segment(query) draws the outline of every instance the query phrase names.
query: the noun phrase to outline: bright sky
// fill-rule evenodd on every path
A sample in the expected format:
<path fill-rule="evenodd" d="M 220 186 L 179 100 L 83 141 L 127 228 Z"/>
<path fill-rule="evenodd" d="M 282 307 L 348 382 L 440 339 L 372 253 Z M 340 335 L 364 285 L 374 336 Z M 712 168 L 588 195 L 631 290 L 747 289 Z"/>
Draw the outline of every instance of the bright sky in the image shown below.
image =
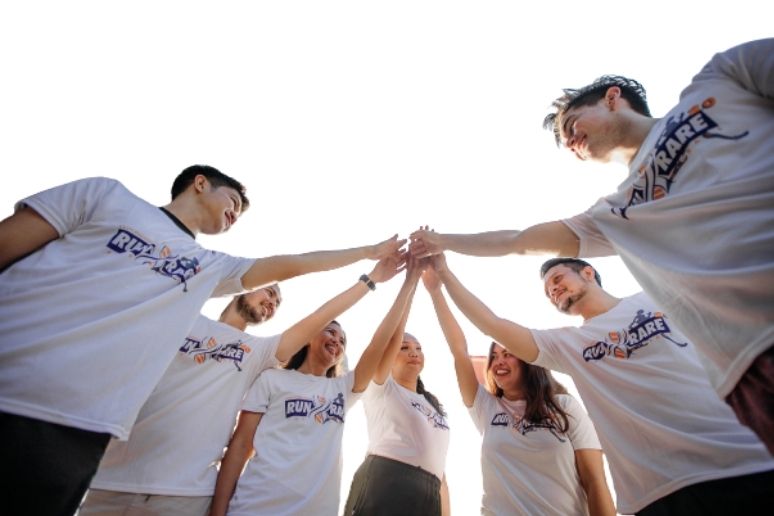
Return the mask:
<path fill-rule="evenodd" d="M 639 11 L 632 4 L 609 2 L 544 2 L 540 7 L 519 2 L 401 1 L 386 2 L 346 1 L 246 2 L 4 2 L 0 8 L 0 145 L 4 180 L 0 195 L 0 217 L 10 215 L 14 201 L 43 189 L 83 177 L 103 175 L 119 179 L 135 193 L 158 205 L 167 203 L 172 180 L 180 170 L 193 163 L 210 164 L 246 183 L 253 206 L 228 235 L 200 238 L 206 246 L 245 257 L 366 245 L 427 223 L 442 233 L 517 228 L 577 214 L 614 188 L 624 177 L 622 167 L 581 163 L 555 148 L 551 134 L 541 129 L 542 118 L 562 87 L 579 87 L 607 72 L 631 76 L 645 84 L 654 116 L 663 115 L 677 100 L 679 91 L 714 53 L 746 40 L 771 36 L 771 15 L 760 2 L 646 2 Z M 459 398 L 450 356 L 425 290 L 419 289 L 407 328 L 422 342 L 426 354 L 425 385 L 444 402 L 450 414 L 452 437 L 447 470 L 454 515 L 477 514 L 480 501 L 479 438 Z M 544 298 L 537 271 L 544 258 L 471 258 L 449 255 L 450 265 L 463 282 L 498 313 L 530 327 L 545 328 L 579 323 L 554 311 Z M 252 331 L 266 335 L 280 332 L 356 281 L 372 264 L 365 261 L 341 270 L 293 279 L 282 284 L 285 301 L 274 320 Z M 339 318 L 348 334 L 350 365 L 354 363 L 392 301 L 402 279 L 394 279 Z M 366 448 L 363 408 L 356 407 L 346 423 L 342 504 Z M 617 258 L 595 260 L 607 289 L 617 296 L 640 290 Z M 489 340 L 460 317 L 472 353 L 485 353 Z M 216 318 L 226 300 L 207 303 L 205 313 Z"/>

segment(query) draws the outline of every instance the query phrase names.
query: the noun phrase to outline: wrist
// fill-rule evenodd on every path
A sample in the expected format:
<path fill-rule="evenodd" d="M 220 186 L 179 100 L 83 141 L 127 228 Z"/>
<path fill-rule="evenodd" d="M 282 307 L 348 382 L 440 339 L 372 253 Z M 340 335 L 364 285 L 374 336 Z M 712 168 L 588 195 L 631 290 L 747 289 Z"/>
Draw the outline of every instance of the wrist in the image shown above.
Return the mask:
<path fill-rule="evenodd" d="M 364 283 L 371 291 L 375 290 L 376 286 L 375 282 L 366 274 L 364 274 L 360 276 L 359 281 Z"/>

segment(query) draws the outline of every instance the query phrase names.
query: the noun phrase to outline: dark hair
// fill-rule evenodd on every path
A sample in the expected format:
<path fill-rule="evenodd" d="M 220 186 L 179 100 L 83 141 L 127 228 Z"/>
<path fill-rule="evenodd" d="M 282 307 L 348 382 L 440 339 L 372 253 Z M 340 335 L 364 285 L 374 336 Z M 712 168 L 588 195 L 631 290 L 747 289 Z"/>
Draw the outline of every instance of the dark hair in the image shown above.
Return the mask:
<path fill-rule="evenodd" d="M 246 211 L 249 207 L 249 200 L 245 194 L 246 190 L 244 186 L 238 181 L 224 174 L 217 169 L 207 165 L 194 165 L 186 168 L 177 176 L 173 183 L 171 190 L 171 197 L 174 199 L 188 188 L 193 182 L 197 175 L 204 175 L 215 189 L 223 186 L 231 188 L 239 192 L 242 204 L 242 212 Z"/>
<path fill-rule="evenodd" d="M 310 345 L 308 342 L 307 344 L 292 356 L 283 367 L 285 369 L 292 370 L 296 370 L 300 368 L 306 359 Z M 331 378 L 339 376 L 342 372 L 341 361 L 326 369 L 325 377 Z M 341 327 L 340 323 L 333 319 L 326 327 L 331 324 L 335 324 Z"/>
<path fill-rule="evenodd" d="M 532 423 L 551 422 L 562 432 L 566 432 L 569 427 L 568 414 L 562 408 L 556 398 L 557 394 L 567 394 L 567 389 L 553 377 L 550 371 L 542 367 L 519 360 L 522 370 L 524 391 L 526 398 L 526 404 L 524 419 Z M 485 375 L 486 387 L 488 391 L 497 397 L 502 397 L 505 392 L 495 383 L 491 370 L 494 348 L 500 345 L 494 341 L 490 345 L 487 361 Z"/>
<path fill-rule="evenodd" d="M 633 110 L 648 117 L 652 116 L 648 107 L 645 89 L 640 83 L 633 79 L 615 75 L 605 75 L 598 78 L 592 83 L 578 89 L 567 88 L 563 89 L 564 94 L 553 101 L 551 105 L 556 110 L 544 117 L 543 126 L 546 130 L 553 130 L 557 146 L 561 146 L 561 136 L 558 121 L 560 115 L 575 107 L 581 106 L 594 105 L 605 96 L 607 89 L 613 86 L 618 86 L 621 90 L 621 95 L 629 104 Z"/>
<path fill-rule="evenodd" d="M 442 405 L 436 396 L 426 390 L 420 376 L 418 376 L 417 379 L 416 392 L 424 396 L 425 398 L 433 407 L 440 415 L 445 417 L 447 414 L 444 409 Z"/>
<path fill-rule="evenodd" d="M 580 273 L 585 267 L 591 267 L 594 272 L 594 278 L 599 286 L 602 287 L 601 278 L 597 270 L 592 265 L 585 261 L 580 259 L 564 257 L 562 258 L 556 258 L 550 259 L 543 263 L 540 270 L 540 276 L 542 280 L 550 269 L 558 265 L 565 265 L 576 272 Z"/>

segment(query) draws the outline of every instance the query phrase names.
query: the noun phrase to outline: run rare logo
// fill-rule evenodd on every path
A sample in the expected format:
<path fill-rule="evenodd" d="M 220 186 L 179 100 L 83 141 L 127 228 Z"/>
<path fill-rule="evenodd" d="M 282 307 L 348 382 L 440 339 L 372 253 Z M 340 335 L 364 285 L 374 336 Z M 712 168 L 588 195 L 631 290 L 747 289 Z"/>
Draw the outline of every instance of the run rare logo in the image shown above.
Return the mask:
<path fill-rule="evenodd" d="M 629 359 L 636 350 L 648 345 L 653 338 L 660 336 L 680 347 L 686 347 L 687 343 L 674 340 L 671 336 L 671 331 L 662 312 L 651 313 L 640 309 L 627 329 L 609 332 L 606 341 L 599 341 L 583 350 L 583 357 L 586 362 L 600 360 L 608 356 L 620 359 Z"/>
<path fill-rule="evenodd" d="M 566 442 L 565 438 L 561 436 L 561 430 L 554 421 L 546 421 L 539 423 L 533 423 L 520 418 L 516 421 L 512 421 L 512 417 L 505 412 L 496 413 L 489 425 L 494 426 L 511 427 L 522 435 L 526 435 L 531 432 L 539 430 L 548 430 L 555 438 L 561 442 Z"/>
<path fill-rule="evenodd" d="M 316 396 L 312 399 L 306 398 L 301 398 L 289 399 L 285 401 L 285 412 L 286 418 L 298 417 L 307 418 L 313 418 L 316 423 L 320 424 L 324 424 L 328 422 L 340 423 L 344 423 L 344 398 L 343 393 L 339 393 L 332 401 L 328 401 L 324 396 Z"/>
<path fill-rule="evenodd" d="M 169 247 L 164 246 L 157 253 L 155 244 L 147 242 L 138 236 L 125 229 L 119 229 L 107 244 L 108 248 L 119 254 L 130 253 L 140 262 L 149 266 L 152 271 L 172 279 L 184 285 L 184 291 L 187 291 L 187 281 L 194 277 L 202 269 L 197 258 L 189 258 L 177 255 L 173 255 Z"/>
<path fill-rule="evenodd" d="M 197 364 L 202 364 L 209 360 L 213 360 L 217 362 L 227 361 L 231 361 L 238 371 L 242 371 L 242 364 L 246 355 L 251 352 L 251 348 L 240 340 L 231 343 L 221 344 L 213 337 L 206 338 L 201 341 L 190 336 L 185 339 L 183 346 L 179 350 L 180 352 L 191 356 Z"/>
<path fill-rule="evenodd" d="M 433 425 L 434 428 L 439 428 L 445 430 L 449 429 L 448 425 L 444 416 L 422 404 L 416 401 L 411 401 L 411 405 L 425 417 L 427 422 Z"/>
<path fill-rule="evenodd" d="M 626 206 L 612 208 L 613 213 L 627 219 L 627 210 L 631 206 L 659 199 L 667 196 L 681 169 L 689 157 L 689 145 L 699 138 L 718 138 L 730 140 L 737 140 L 749 135 L 749 130 L 737 135 L 725 135 L 713 130 L 718 128 L 718 124 L 705 112 L 716 104 L 715 97 L 709 97 L 700 104 L 692 106 L 688 111 L 669 118 L 663 131 L 649 155 L 638 169 L 639 176 L 630 189 Z"/>

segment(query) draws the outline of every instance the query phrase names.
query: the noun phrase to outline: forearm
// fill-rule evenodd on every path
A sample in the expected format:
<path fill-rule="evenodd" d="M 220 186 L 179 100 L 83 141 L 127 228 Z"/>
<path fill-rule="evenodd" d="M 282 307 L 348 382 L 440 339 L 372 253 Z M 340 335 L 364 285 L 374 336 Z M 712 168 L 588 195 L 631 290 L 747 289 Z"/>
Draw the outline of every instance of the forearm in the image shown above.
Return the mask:
<path fill-rule="evenodd" d="M 295 255 L 278 255 L 264 258 L 256 259 L 251 268 L 242 276 L 242 284 L 247 289 L 253 289 L 272 282 L 278 282 L 309 273 L 331 270 L 346 266 L 361 260 L 373 257 L 373 246 L 366 246 L 341 250 L 317 251 Z"/>
<path fill-rule="evenodd" d="M 373 380 L 378 384 L 382 385 L 390 373 L 395 359 L 399 352 L 403 342 L 403 338 L 407 321 L 414 295 L 416 286 L 415 287 L 404 307 L 402 316 L 398 325 L 394 331 L 378 365 Z"/>
<path fill-rule="evenodd" d="M 281 362 L 286 361 L 308 342 L 311 337 L 320 331 L 332 320 L 339 316 L 357 303 L 370 291 L 364 282 L 358 280 L 355 285 L 326 302 L 311 314 L 291 327 L 283 333 L 275 357 Z"/>
<path fill-rule="evenodd" d="M 408 302 L 416 287 L 416 280 L 407 279 L 402 286 L 393 304 L 375 332 L 369 345 L 364 351 L 355 368 L 355 380 L 352 392 L 362 392 L 371 380 L 385 351 L 386 347 L 398 326 Z"/>
<path fill-rule="evenodd" d="M 439 289 L 430 293 L 431 298 L 442 331 L 452 354 L 455 360 L 462 358 L 468 358 L 468 351 L 465 337 L 460 326 L 454 317 L 442 292 Z"/>
<path fill-rule="evenodd" d="M 610 492 L 604 479 L 601 479 L 586 487 L 587 500 L 590 516 L 616 516 L 616 510 Z"/>
<path fill-rule="evenodd" d="M 477 256 L 485 256 L 489 257 L 500 256 L 519 252 L 518 242 L 518 238 L 521 233 L 519 230 L 502 230 L 498 231 L 494 231 L 471 234 L 443 234 L 439 235 L 441 245 L 443 249 L 453 251 L 462 254 Z"/>
<path fill-rule="evenodd" d="M 225 516 L 242 470 L 248 459 L 252 450 L 242 445 L 236 446 L 230 445 L 221 463 L 216 482 L 216 484 L 210 511 L 210 516 Z"/>

